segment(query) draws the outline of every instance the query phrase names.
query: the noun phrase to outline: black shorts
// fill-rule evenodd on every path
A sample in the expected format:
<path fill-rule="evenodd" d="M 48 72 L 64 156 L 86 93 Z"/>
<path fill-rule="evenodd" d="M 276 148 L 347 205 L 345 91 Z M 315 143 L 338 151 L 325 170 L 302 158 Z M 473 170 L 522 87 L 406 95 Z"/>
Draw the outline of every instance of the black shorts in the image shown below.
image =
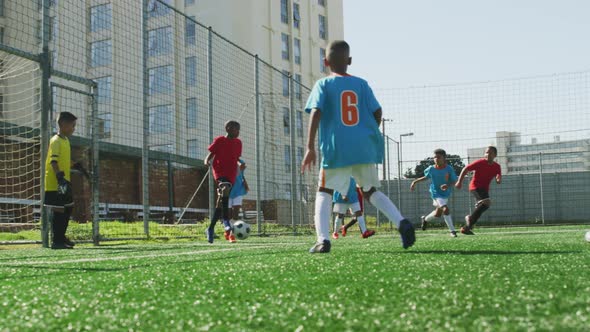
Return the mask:
<path fill-rule="evenodd" d="M 480 201 L 484 199 L 489 199 L 489 194 L 487 190 L 481 188 L 477 188 L 477 189 L 471 191 L 472 195 L 473 194 L 476 199 L 476 201 Z"/>
<path fill-rule="evenodd" d="M 48 207 L 69 207 L 74 205 L 73 202 L 73 198 L 71 194 L 71 189 L 69 195 L 61 195 L 56 191 L 46 191 L 45 194 L 44 201 L 44 205 Z"/>

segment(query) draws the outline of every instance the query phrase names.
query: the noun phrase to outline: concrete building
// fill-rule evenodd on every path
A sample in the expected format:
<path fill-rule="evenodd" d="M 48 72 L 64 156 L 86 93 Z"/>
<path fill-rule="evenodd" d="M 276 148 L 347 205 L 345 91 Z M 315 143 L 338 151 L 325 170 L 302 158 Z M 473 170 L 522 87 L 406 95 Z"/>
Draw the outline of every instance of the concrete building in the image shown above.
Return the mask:
<path fill-rule="evenodd" d="M 541 169 L 545 172 L 565 172 L 586 171 L 590 171 L 590 139 L 571 140 L 567 141 L 561 141 L 560 136 L 554 136 L 553 142 L 539 142 L 536 138 L 532 138 L 530 144 L 522 144 L 521 139 L 521 134 L 517 132 L 509 132 L 503 131 L 496 133 L 496 141 L 495 145 L 498 150 L 498 157 L 496 161 L 502 166 L 503 174 L 522 174 L 539 173 Z M 483 157 L 486 147 L 468 149 L 468 163 Z"/>
<path fill-rule="evenodd" d="M 209 107 L 207 61 L 207 30 L 155 0 L 149 0 L 144 32 L 142 1 L 74 0 L 51 0 L 50 5 L 50 43 L 51 59 L 54 69 L 70 74 L 95 80 L 99 86 L 99 137 L 105 142 L 139 149 L 143 146 L 145 101 L 149 115 L 149 141 L 150 149 L 198 159 L 203 159 L 209 142 L 207 111 Z M 303 135 L 308 119 L 299 112 L 295 113 L 295 129 L 284 117 L 290 106 L 281 72 L 292 74 L 295 80 L 309 87 L 327 72 L 322 61 L 328 40 L 343 38 L 343 9 L 341 0 L 161 0 L 221 35 L 214 40 L 213 98 L 216 112 L 232 114 L 250 104 L 254 87 L 252 58 L 232 45 L 229 40 L 279 70 L 268 70 L 262 90 L 273 97 L 262 98 L 262 109 L 268 116 L 264 136 L 268 143 L 276 145 L 264 158 L 270 169 L 280 169 L 281 174 L 266 176 L 281 191 L 288 191 L 290 165 L 298 163 L 290 155 L 294 150 L 297 159 L 303 158 Z M 41 51 L 41 1 L 10 2 L 0 1 L 0 42 L 36 54 Z M 90 134 L 89 117 L 81 109 L 89 110 L 86 97 L 56 87 L 53 92 L 53 112 L 71 111 L 79 116 L 77 135 L 86 136 Z M 254 139 L 244 131 L 244 150 L 254 151 Z M 301 132 L 294 147 L 285 134 L 287 130 Z M 84 90 L 84 86 L 54 77 L 53 82 Z M 241 118 L 242 128 L 254 128 L 254 116 Z M 298 102 L 293 108 L 298 110 L 304 99 L 295 87 Z M 216 130 L 223 127 L 221 116 L 212 124 Z M 144 82 L 143 63 L 145 55 L 148 79 Z"/>

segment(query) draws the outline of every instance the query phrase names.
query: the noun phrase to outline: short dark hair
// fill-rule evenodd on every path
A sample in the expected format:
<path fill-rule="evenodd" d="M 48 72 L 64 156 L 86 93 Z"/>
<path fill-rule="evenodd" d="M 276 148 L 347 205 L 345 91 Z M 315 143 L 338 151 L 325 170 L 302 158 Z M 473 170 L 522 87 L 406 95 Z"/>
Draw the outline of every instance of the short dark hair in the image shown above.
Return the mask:
<path fill-rule="evenodd" d="M 447 155 L 445 150 L 440 148 L 434 150 L 434 154 L 439 155 L 443 155 L 441 156 L 446 157 L 446 155 Z"/>
<path fill-rule="evenodd" d="M 234 120 L 230 120 L 225 123 L 225 127 L 226 129 L 230 127 L 237 127 L 238 129 L 240 128 L 240 124 L 236 121 Z"/>
<path fill-rule="evenodd" d="M 57 121 L 58 125 L 61 125 L 65 123 L 71 123 L 77 120 L 77 117 L 73 114 L 69 112 L 60 112 L 58 115 Z"/>
<path fill-rule="evenodd" d="M 486 148 L 494 152 L 494 153 L 497 157 L 498 152 L 497 154 L 497 148 L 495 146 L 491 146 L 491 145 Z"/>
<path fill-rule="evenodd" d="M 350 47 L 348 43 L 346 41 L 342 40 L 335 40 L 331 42 L 328 44 L 327 57 L 330 58 L 335 55 L 339 55 L 344 54 L 345 56 L 349 56 L 350 51 Z"/>

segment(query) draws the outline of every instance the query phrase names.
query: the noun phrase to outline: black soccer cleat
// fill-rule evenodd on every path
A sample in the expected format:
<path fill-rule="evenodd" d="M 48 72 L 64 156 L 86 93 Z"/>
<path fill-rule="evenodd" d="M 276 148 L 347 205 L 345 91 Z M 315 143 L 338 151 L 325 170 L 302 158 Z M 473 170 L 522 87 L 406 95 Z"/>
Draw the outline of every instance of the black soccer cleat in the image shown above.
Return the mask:
<path fill-rule="evenodd" d="M 414 227 L 409 220 L 405 219 L 400 222 L 399 230 L 398 228 L 398 230 L 400 234 L 402 245 L 403 248 L 406 249 L 414 245 L 415 241 L 415 231 Z"/>
<path fill-rule="evenodd" d="M 328 240 L 324 240 L 323 242 L 319 242 L 310 248 L 309 252 L 312 253 L 329 253 L 331 249 L 331 242 Z"/>
<path fill-rule="evenodd" d="M 425 220 L 425 216 L 421 216 L 421 228 L 424 232 L 426 230 L 427 226 L 427 221 Z"/>

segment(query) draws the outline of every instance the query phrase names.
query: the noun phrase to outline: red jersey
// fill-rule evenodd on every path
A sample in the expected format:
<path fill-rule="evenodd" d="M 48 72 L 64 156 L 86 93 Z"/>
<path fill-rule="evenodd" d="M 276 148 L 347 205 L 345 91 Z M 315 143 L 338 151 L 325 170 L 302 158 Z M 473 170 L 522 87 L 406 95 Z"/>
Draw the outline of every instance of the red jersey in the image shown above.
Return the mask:
<path fill-rule="evenodd" d="M 501 168 L 499 164 L 495 162 L 491 164 L 488 163 L 487 159 L 480 159 L 470 164 L 465 168 L 469 171 L 476 171 L 470 183 L 469 190 L 482 189 L 489 191 L 490 183 L 492 179 L 498 175 L 501 175 Z"/>
<path fill-rule="evenodd" d="M 225 177 L 233 184 L 237 175 L 237 164 L 242 152 L 242 143 L 240 139 L 236 138 L 230 138 L 223 136 L 216 137 L 208 148 L 209 151 L 214 154 L 214 159 L 212 165 L 214 178 L 217 179 Z"/>

